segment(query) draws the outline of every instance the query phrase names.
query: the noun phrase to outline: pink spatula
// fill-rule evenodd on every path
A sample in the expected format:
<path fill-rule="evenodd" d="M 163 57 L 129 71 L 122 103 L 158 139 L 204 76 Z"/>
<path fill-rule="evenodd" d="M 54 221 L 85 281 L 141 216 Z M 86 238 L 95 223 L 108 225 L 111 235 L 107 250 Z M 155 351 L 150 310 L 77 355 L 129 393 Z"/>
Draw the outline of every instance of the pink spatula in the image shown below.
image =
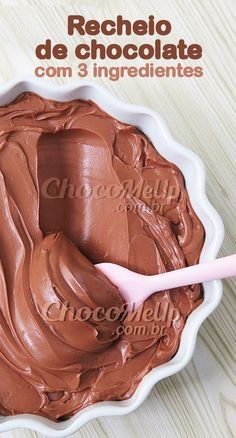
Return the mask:
<path fill-rule="evenodd" d="M 140 304 L 144 301 L 151 295 L 156 292 L 174 288 L 184 286 L 230 277 L 236 275 L 236 254 L 191 266 L 157 275 L 148 276 L 136 273 L 118 265 L 111 263 L 101 263 L 96 265 L 96 268 L 100 270 L 117 287 L 125 303 L 130 304 Z"/>

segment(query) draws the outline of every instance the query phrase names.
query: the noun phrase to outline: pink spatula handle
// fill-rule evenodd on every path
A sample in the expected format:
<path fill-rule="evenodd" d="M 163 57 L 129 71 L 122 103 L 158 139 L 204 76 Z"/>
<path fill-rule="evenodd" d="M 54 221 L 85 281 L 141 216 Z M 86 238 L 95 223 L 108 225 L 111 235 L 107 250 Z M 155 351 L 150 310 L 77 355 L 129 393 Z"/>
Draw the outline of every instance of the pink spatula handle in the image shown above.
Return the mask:
<path fill-rule="evenodd" d="M 211 261 L 205 262 L 185 268 L 157 275 L 146 277 L 147 281 L 145 289 L 148 285 L 148 289 L 146 297 L 150 295 L 151 291 L 157 291 L 169 289 L 214 280 L 221 279 L 229 277 L 236 275 L 236 254 Z"/>

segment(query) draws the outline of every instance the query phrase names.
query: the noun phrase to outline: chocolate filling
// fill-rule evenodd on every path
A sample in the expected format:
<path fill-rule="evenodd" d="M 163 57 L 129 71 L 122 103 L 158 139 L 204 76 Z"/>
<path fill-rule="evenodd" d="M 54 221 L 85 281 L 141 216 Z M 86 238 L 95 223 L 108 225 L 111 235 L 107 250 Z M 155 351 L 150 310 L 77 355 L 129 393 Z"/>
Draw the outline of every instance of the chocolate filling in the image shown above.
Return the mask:
<path fill-rule="evenodd" d="M 153 368 L 170 360 L 177 351 L 182 331 L 188 316 L 202 301 L 202 290 L 200 284 L 155 294 L 144 303 L 140 321 L 137 314 L 125 313 L 117 288 L 94 267 L 95 263 L 107 261 L 117 263 L 143 274 L 155 274 L 197 263 L 204 240 L 204 229 L 192 208 L 181 171 L 161 156 L 142 132 L 111 117 L 91 101 L 54 102 L 32 93 L 24 93 L 12 103 L 0 109 L 0 340 L 0 412 L 4 415 L 23 413 L 36 413 L 54 420 L 65 419 L 84 407 L 102 400 L 120 400 L 130 398 L 144 375 Z M 110 308 L 122 310 L 115 319 Z"/>

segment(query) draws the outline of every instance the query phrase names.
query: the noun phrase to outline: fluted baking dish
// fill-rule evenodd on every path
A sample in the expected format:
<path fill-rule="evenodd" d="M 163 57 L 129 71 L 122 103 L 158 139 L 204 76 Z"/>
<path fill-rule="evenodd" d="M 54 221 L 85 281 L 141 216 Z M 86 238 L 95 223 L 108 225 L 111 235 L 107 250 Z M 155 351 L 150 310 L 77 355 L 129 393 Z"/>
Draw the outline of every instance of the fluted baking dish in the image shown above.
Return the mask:
<path fill-rule="evenodd" d="M 160 153 L 168 160 L 176 164 L 183 173 L 192 205 L 197 215 L 205 228 L 205 242 L 201 254 L 200 260 L 205 261 L 215 259 L 224 238 L 224 230 L 223 223 L 219 215 L 207 199 L 205 185 L 205 168 L 199 157 L 189 149 L 176 142 L 172 137 L 162 117 L 150 109 L 124 102 L 116 98 L 105 89 L 93 82 L 87 81 L 81 81 L 66 85 L 59 86 L 31 77 L 19 77 L 14 80 L 0 85 L 0 105 L 2 106 L 10 102 L 23 92 L 29 91 L 37 93 L 43 97 L 61 101 L 67 101 L 75 99 L 90 99 L 112 116 L 131 125 L 135 125 L 146 134 Z M 155 368 L 145 376 L 130 399 L 122 401 L 104 401 L 84 408 L 70 419 L 59 423 L 55 423 L 45 418 L 30 414 L 18 415 L 11 417 L 0 417 L 0 432 L 20 427 L 28 428 L 53 437 L 65 437 L 75 432 L 88 421 L 101 416 L 124 415 L 133 411 L 144 401 L 155 384 L 162 379 L 176 373 L 185 367 L 193 355 L 198 331 L 202 323 L 214 310 L 221 300 L 222 290 L 222 281 L 213 281 L 203 284 L 204 298 L 203 302 L 188 318 L 181 337 L 180 344 L 177 354 L 168 362 Z"/>

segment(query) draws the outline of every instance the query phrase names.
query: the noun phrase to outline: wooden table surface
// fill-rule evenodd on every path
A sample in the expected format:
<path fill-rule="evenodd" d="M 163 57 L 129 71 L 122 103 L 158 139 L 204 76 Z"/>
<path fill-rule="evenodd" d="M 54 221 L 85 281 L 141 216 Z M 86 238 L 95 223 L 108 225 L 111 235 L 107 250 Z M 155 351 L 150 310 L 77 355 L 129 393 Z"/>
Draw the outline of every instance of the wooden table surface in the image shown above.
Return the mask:
<path fill-rule="evenodd" d="M 108 79 L 99 79 L 105 86 L 122 99 L 151 107 L 164 117 L 174 138 L 197 153 L 205 162 L 207 170 L 207 192 L 210 200 L 224 219 L 226 234 L 221 256 L 236 252 L 236 157 L 234 100 L 233 91 L 235 76 L 235 67 L 233 60 L 235 22 L 233 18 L 233 0 L 86 0 L 78 1 L 0 0 L 0 81 L 3 82 L 20 74 L 34 74 L 34 69 L 39 63 L 34 54 L 34 47 L 50 36 L 56 42 L 66 43 L 72 50 L 76 42 L 76 37 L 68 37 L 66 33 L 66 17 L 70 14 L 83 14 L 88 18 L 106 19 L 120 14 L 129 19 L 147 18 L 151 14 L 170 20 L 172 24 L 171 42 L 183 37 L 189 42 L 199 42 L 203 47 L 203 58 L 198 62 L 204 69 L 203 78 L 165 78 L 145 79 L 141 78 L 123 79 L 113 82 Z M 125 436 L 132 438 L 141 437 L 187 438 L 192 437 L 219 438 L 236 436 L 235 392 L 235 296 L 236 280 L 224 280 L 224 294 L 221 304 L 200 329 L 195 354 L 190 364 L 180 373 L 157 384 L 148 399 L 138 410 L 126 417 L 105 418 L 93 421 L 81 429 L 74 437 L 100 437 L 119 438 Z M 31 438 L 40 436 L 32 431 L 17 431 L 0 434 L 3 438 Z M 60 84 L 73 79 L 49 79 Z M 75 65 L 75 59 L 70 55 L 67 65 Z M 183 65 L 196 65 L 196 61 L 184 61 Z M 56 61 L 46 61 L 43 65 L 56 65 Z M 132 41 L 140 43 L 140 39 L 133 37 Z M 100 38 L 106 44 L 107 38 Z"/>

